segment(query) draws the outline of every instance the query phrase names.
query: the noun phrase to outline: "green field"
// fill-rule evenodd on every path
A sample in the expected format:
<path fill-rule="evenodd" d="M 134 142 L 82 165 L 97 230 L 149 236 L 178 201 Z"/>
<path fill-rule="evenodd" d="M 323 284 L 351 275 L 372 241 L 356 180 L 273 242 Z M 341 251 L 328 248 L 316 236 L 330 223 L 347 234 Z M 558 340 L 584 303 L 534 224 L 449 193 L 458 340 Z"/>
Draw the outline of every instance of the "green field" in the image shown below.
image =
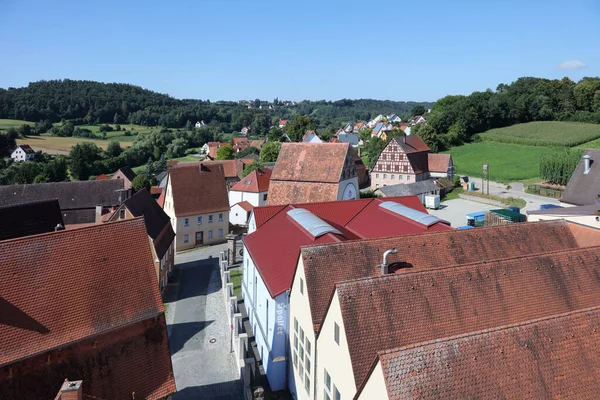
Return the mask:
<path fill-rule="evenodd" d="M 583 144 L 600 138 L 600 125 L 583 123 L 550 121 L 543 122 L 533 122 L 515 125 L 507 127 L 490 130 L 481 134 L 480 137 L 486 141 L 537 146 L 550 146 L 571 147 Z"/>
<path fill-rule="evenodd" d="M 0 131 L 7 130 L 11 128 L 17 128 L 23 125 L 24 124 L 34 125 L 34 123 L 26 121 L 21 120 L 1 119 L 0 120 Z"/>
<path fill-rule="evenodd" d="M 490 180 L 507 183 L 521 180 L 534 178 L 539 175 L 539 162 L 540 156 L 554 152 L 555 148 L 517 145 L 484 141 L 485 142 L 474 143 L 452 148 L 446 152 L 451 154 L 457 172 L 462 175 L 481 176 L 482 168 L 482 164 L 489 163 Z"/>

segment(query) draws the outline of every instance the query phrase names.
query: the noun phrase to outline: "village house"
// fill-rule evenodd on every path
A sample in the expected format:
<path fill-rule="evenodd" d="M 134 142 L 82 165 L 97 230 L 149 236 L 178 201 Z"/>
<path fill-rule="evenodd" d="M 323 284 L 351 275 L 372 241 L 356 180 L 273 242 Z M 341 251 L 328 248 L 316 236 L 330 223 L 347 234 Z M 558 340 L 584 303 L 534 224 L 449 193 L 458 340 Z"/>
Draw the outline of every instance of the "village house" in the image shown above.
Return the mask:
<path fill-rule="evenodd" d="M 65 226 L 69 228 L 105 222 L 119 205 L 129 197 L 130 191 L 124 188 L 124 179 L 112 179 L 111 180 L 43 183 L 39 184 L 11 185 L 0 186 L 0 204 L 7 206 L 44 200 L 58 199 Z"/>
<path fill-rule="evenodd" d="M 277 390 L 285 388 L 289 354 L 286 339 L 290 329 L 288 325 L 289 291 L 301 246 L 367 238 L 435 231 L 452 230 L 447 223 L 427 214 L 417 197 L 387 198 L 386 200 L 369 199 L 261 207 L 254 208 L 250 218 L 248 233 L 243 239 L 244 246 L 242 290 L 246 308 L 255 335 L 258 348 L 271 388 Z"/>
<path fill-rule="evenodd" d="M 52 232 L 64 229 L 64 224 L 58 200 L 43 200 L 7 206 L 0 206 L 0 241 L 10 239 L 44 233 Z"/>
<path fill-rule="evenodd" d="M 402 122 L 402 120 L 399 116 L 394 113 L 389 113 L 386 118 L 389 123 L 398 123 Z"/>
<path fill-rule="evenodd" d="M 359 187 L 354 149 L 348 143 L 330 143 L 326 144 L 306 143 L 283 143 L 272 174 L 269 187 L 268 200 L 269 205 L 346 200 L 359 198 Z"/>
<path fill-rule="evenodd" d="M 302 138 L 302 142 L 305 143 L 323 143 L 323 142 L 315 132 L 311 130 L 306 130 Z"/>
<path fill-rule="evenodd" d="M 378 123 L 384 119 L 383 115 L 380 114 L 374 118 L 367 123 L 367 127 L 370 128 L 374 128 Z"/>
<path fill-rule="evenodd" d="M 261 169 L 256 169 L 249 174 L 230 188 L 228 195 L 229 199 L 229 204 L 232 206 L 237 203 L 247 201 L 254 207 L 263 206 L 267 204 L 269 185 L 272 172 L 271 168 L 265 168 Z"/>
<path fill-rule="evenodd" d="M 111 179 L 119 179 L 123 180 L 124 184 L 124 189 L 129 189 L 132 187 L 132 183 L 135 178 L 137 175 L 130 167 L 126 166 L 119 169 L 117 171 L 112 177 Z"/>
<path fill-rule="evenodd" d="M 600 197 L 600 150 L 594 149 L 586 149 L 581 159 L 572 175 L 560 200 L 564 206 L 586 206 L 595 204 Z"/>
<path fill-rule="evenodd" d="M 232 225 L 245 226 L 247 225 L 252 211 L 254 206 L 247 201 L 242 201 L 234 204 L 230 209 L 230 222 Z"/>
<path fill-rule="evenodd" d="M 244 136 L 247 136 L 251 131 L 251 127 L 249 126 L 245 127 L 244 127 L 240 130 L 240 134 Z"/>
<path fill-rule="evenodd" d="M 289 120 L 280 120 L 278 126 L 281 129 L 285 127 L 287 125 L 288 121 Z"/>
<path fill-rule="evenodd" d="M 248 160 L 240 159 L 233 160 L 202 161 L 183 162 L 173 161 L 167 161 L 168 169 L 174 168 L 196 166 L 203 166 L 207 167 L 216 166 L 221 166 L 223 170 L 225 180 L 228 188 L 240 181 L 244 166 L 245 166 Z M 161 183 L 161 187 L 165 190 L 167 181 L 166 176 Z"/>
<path fill-rule="evenodd" d="M 159 289 L 162 291 L 165 287 L 174 267 L 174 244 L 175 234 L 171 225 L 169 216 L 163 210 L 146 189 L 139 191 L 131 197 L 124 201 L 122 205 L 114 212 L 109 222 L 132 219 L 139 217 L 143 217 L 145 224 L 148 237 L 151 244 L 152 255 L 154 263 Z"/>
<path fill-rule="evenodd" d="M 84 377 L 82 392 L 93 399 L 132 399 L 134 392 L 137 399 L 167 399 L 176 389 L 172 368 L 164 310 L 155 275 L 152 253 L 143 218 L 0 241 L 2 294 L 0 301 L 0 349 L 0 391 L 3 399 L 53 399 L 61 382 L 67 377 L 78 379 Z"/>
<path fill-rule="evenodd" d="M 600 365 L 596 356 L 600 350 L 598 342 L 592 334 L 600 324 L 600 307 L 594 307 L 536 320 L 480 331 L 379 352 L 356 396 L 356 400 L 417 398 L 424 400 L 452 400 L 462 398 L 476 399 L 521 398 L 526 393 L 528 398 L 561 398 L 568 393 L 573 393 L 578 399 L 594 399 L 600 391 L 599 381 Z M 422 366 L 435 366 L 420 374 Z M 550 347 L 550 351 L 535 351 Z"/>
<path fill-rule="evenodd" d="M 399 136 L 390 140 L 379 156 L 371 172 L 371 189 L 374 190 L 380 187 L 404 183 L 411 183 L 426 180 L 430 178 L 444 178 L 453 179 L 454 171 L 454 166 L 450 155 L 436 154 L 431 154 L 429 148 L 419 136 Z"/>
<path fill-rule="evenodd" d="M 507 259 L 481 261 L 476 263 L 402 273 L 388 271 L 401 257 L 391 257 L 394 261 L 381 266 L 381 276 L 337 283 L 318 336 L 314 351 L 317 357 L 315 368 L 317 377 L 327 376 L 342 398 L 353 398 L 366 378 L 378 352 L 510 325 L 600 306 L 600 285 L 590 285 L 588 276 L 598 272 L 599 266 L 596 261 L 600 255 L 600 246 L 582 249 L 570 249 L 551 253 L 530 255 Z M 459 378 L 452 374 L 444 386 L 457 390 Z M 472 371 L 471 380 L 487 379 L 488 375 L 483 371 Z M 316 393 L 327 391 L 325 380 L 317 379 Z M 518 363 L 511 352 L 507 352 L 504 364 Z M 546 398 L 547 391 L 539 389 L 531 398 Z M 448 357 L 452 370 L 460 361 Z M 573 263 L 577 263 L 578 274 L 570 273 Z M 411 366 L 418 369 L 421 362 Z M 506 372 L 511 376 L 511 370 L 507 367 Z M 400 307 L 389 307 L 397 303 Z"/>
<path fill-rule="evenodd" d="M 225 242 L 225 237 L 229 232 L 229 205 L 223 169 L 222 165 L 199 165 L 184 167 L 170 168 L 166 184 L 164 210 L 171 220 L 171 224 L 176 235 L 175 246 L 175 251 L 180 251 L 204 245 L 210 245 Z"/>
<path fill-rule="evenodd" d="M 202 128 L 206 126 L 205 122 L 203 120 L 201 121 L 197 121 L 195 124 L 195 128 L 200 129 L 198 128 Z"/>
<path fill-rule="evenodd" d="M 415 116 L 409 119 L 408 121 L 408 125 L 410 126 L 414 126 L 419 124 L 423 124 L 427 123 L 427 120 L 421 115 L 415 115 Z"/>
<path fill-rule="evenodd" d="M 35 154 L 35 151 L 29 146 L 30 145 L 24 144 L 16 147 L 16 148 L 11 154 L 11 159 L 15 162 L 21 162 L 28 161 L 34 158 Z"/>
<path fill-rule="evenodd" d="M 230 144 L 226 142 L 222 143 L 223 142 L 206 142 L 201 148 L 201 152 L 202 154 L 206 154 L 209 158 L 213 160 L 216 159 L 217 155 L 217 151 L 220 147 L 225 146 Z"/>
<path fill-rule="evenodd" d="M 291 351 L 288 361 L 288 379 L 290 391 L 298 399 L 322 399 L 327 384 L 329 397 L 334 398 L 335 389 L 341 393 L 342 398 L 351 398 L 362 381 L 356 382 L 350 354 L 342 353 L 329 361 L 323 361 L 321 356 L 331 355 L 330 350 L 337 351 L 348 333 L 350 322 L 342 326 L 339 320 L 328 319 L 327 334 L 321 334 L 337 284 L 341 282 L 381 276 L 383 255 L 386 250 L 398 249 L 386 257 L 386 275 L 405 274 L 442 269 L 461 264 L 480 263 L 491 260 L 564 250 L 574 249 L 592 244 L 591 236 L 597 241 L 598 235 L 571 230 L 570 225 L 563 220 L 529 224 L 516 224 L 465 230 L 452 230 L 403 236 L 334 243 L 318 244 L 301 248 L 289 295 L 289 313 L 290 329 L 288 335 Z M 351 330 L 352 334 L 365 336 L 365 344 L 385 334 L 393 334 L 394 330 L 386 328 L 374 334 L 361 326 Z M 387 307 L 383 309 L 376 307 L 360 310 L 364 317 L 393 309 L 413 310 L 409 307 Z M 336 339 L 335 349 L 320 348 L 321 344 Z M 410 318 L 420 318 L 428 313 L 416 311 Z M 360 344 L 358 350 L 372 350 Z M 329 365 L 332 361 L 339 363 L 339 368 Z M 373 353 L 367 367 L 375 360 Z M 326 381 L 325 368 L 331 379 Z M 398 300 L 396 304 L 405 304 L 405 300 Z M 421 283 L 418 290 L 425 289 Z M 363 293 L 371 293 L 367 288 Z M 421 282 L 434 281 L 425 279 Z M 333 346 L 329 343 L 323 346 Z"/>
<path fill-rule="evenodd" d="M 355 124 L 354 125 L 353 129 L 353 133 L 358 133 L 363 130 L 367 129 L 367 125 L 366 123 L 361 121 Z"/>

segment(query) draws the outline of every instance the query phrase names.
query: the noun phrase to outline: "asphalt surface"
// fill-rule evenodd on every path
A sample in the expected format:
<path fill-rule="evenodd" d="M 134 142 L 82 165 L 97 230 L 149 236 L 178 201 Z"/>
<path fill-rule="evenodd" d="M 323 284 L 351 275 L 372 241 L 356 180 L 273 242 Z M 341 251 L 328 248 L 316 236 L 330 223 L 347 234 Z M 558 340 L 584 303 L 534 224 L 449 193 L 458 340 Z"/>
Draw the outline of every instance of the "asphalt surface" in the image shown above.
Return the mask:
<path fill-rule="evenodd" d="M 174 290 L 173 301 L 167 302 L 168 312 L 167 320 L 174 375 L 178 392 L 173 395 L 173 400 L 204 399 L 224 400 L 235 399 L 242 399 L 242 389 L 234 353 L 230 352 L 230 324 L 227 318 L 218 265 L 218 255 L 227 245 L 219 245 L 187 252 L 176 256 L 179 284 L 168 290 Z"/>

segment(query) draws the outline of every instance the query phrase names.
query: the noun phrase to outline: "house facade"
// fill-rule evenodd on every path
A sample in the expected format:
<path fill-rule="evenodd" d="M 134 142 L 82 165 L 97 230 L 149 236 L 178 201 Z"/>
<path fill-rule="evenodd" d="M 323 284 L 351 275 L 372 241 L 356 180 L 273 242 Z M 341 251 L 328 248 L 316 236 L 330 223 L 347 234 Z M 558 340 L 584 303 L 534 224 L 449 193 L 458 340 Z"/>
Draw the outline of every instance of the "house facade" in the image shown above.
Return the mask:
<path fill-rule="evenodd" d="M 307 130 L 303 136 L 302 141 L 304 143 L 323 143 L 323 142 L 317 135 L 314 131 L 308 130 Z"/>
<path fill-rule="evenodd" d="M 454 177 L 455 169 L 452 159 L 451 154 L 440 154 L 428 153 L 428 166 L 429 176 L 432 178 L 446 178 L 452 182 Z"/>
<path fill-rule="evenodd" d="M 428 161 L 428 154 L 430 150 L 420 137 L 416 136 L 403 136 L 393 138 L 386 146 L 379 156 L 371 172 L 371 189 L 374 190 L 380 187 L 402 183 L 411 183 L 427 179 L 429 178 Z"/>
<path fill-rule="evenodd" d="M 248 225 L 248 223 L 253 207 L 248 201 L 243 201 L 237 203 L 232 206 L 230 210 L 230 223 L 234 225 L 238 225 L 243 226 Z"/>
<path fill-rule="evenodd" d="M 229 204 L 222 165 L 202 166 L 197 166 L 170 168 L 165 194 L 164 210 L 171 220 L 171 224 L 176 235 L 175 244 L 175 251 L 180 251 L 200 246 L 226 242 L 225 236 L 229 233 Z"/>
<path fill-rule="evenodd" d="M 11 154 L 11 159 L 15 162 L 19 162 L 28 161 L 34 158 L 35 154 L 35 152 L 29 145 L 23 144 L 25 145 L 19 145 Z"/>
<path fill-rule="evenodd" d="M 124 185 L 124 189 L 129 189 L 132 187 L 132 183 L 135 178 L 137 175 L 131 168 L 127 166 L 128 167 L 123 167 L 116 171 L 116 172 L 112 177 L 111 179 L 120 179 L 123 181 Z"/>

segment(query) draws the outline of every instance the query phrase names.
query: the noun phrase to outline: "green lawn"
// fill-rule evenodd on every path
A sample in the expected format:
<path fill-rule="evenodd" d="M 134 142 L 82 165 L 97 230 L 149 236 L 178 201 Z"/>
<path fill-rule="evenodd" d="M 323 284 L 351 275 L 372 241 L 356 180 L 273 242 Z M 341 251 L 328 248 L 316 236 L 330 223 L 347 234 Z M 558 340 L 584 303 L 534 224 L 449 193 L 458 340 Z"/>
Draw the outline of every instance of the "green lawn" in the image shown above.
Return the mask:
<path fill-rule="evenodd" d="M 107 140 L 92 139 L 73 137 L 60 137 L 45 135 L 39 136 L 30 136 L 24 139 L 17 139 L 17 145 L 28 144 L 36 151 L 41 150 L 50 153 L 68 153 L 75 144 L 85 142 L 93 142 L 101 148 L 106 149 L 109 141 Z M 120 142 L 121 147 L 125 148 L 131 146 L 133 138 L 130 138 L 130 141 L 126 142 Z"/>
<path fill-rule="evenodd" d="M 242 269 L 240 268 L 236 268 L 238 269 L 231 269 L 230 272 L 230 280 L 233 284 L 233 290 L 234 296 L 240 296 L 241 294 Z"/>
<path fill-rule="evenodd" d="M 600 125 L 583 123 L 551 121 L 546 121 L 542 122 L 533 122 L 513 125 L 508 127 L 493 129 L 479 135 L 486 141 L 537 146 L 550 146 L 571 147 L 583 144 L 600 138 Z"/>
<path fill-rule="evenodd" d="M 477 176 L 481 176 L 483 162 L 489 164 L 490 180 L 506 183 L 534 178 L 539 175 L 539 162 L 540 156 L 557 151 L 553 148 L 549 147 L 543 147 L 527 146 L 484 141 L 455 147 L 444 153 L 451 153 L 454 164 L 458 173 L 464 175 Z"/>
<path fill-rule="evenodd" d="M 32 122 L 25 121 L 21 120 L 1 119 L 0 120 L 0 131 L 6 130 L 10 128 L 17 128 L 23 125 L 24 124 L 34 125 L 34 123 Z"/>

